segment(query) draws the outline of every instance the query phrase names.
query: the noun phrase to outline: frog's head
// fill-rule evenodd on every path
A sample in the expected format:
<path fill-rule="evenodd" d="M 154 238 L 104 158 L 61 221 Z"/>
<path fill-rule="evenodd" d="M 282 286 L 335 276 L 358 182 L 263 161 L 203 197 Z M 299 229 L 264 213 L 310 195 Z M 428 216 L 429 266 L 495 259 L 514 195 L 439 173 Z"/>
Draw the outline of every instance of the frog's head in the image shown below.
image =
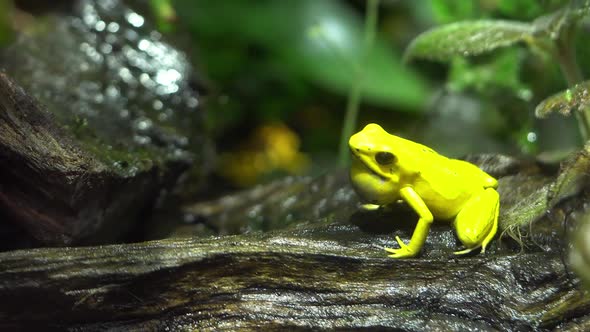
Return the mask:
<path fill-rule="evenodd" d="M 383 180 L 392 180 L 397 181 L 399 178 L 397 163 L 397 157 L 393 151 L 392 140 L 392 136 L 386 132 L 383 128 L 374 123 L 366 125 L 363 130 L 350 137 L 349 144 L 353 158 L 353 167 L 359 167 L 359 162 L 368 170 L 378 176 Z"/>

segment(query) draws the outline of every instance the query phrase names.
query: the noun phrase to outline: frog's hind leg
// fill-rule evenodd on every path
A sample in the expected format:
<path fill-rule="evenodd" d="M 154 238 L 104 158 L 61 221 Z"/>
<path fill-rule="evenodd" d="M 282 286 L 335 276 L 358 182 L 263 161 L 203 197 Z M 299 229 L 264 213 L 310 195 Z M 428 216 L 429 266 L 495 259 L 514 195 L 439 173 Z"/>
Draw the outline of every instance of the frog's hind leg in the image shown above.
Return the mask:
<path fill-rule="evenodd" d="M 482 253 L 485 252 L 486 247 L 496 234 L 498 226 L 499 202 L 499 195 L 495 189 L 491 188 L 487 188 L 470 199 L 456 217 L 454 221 L 454 228 L 459 239 L 467 249 L 455 252 L 457 255 L 468 253 L 480 247 Z"/>

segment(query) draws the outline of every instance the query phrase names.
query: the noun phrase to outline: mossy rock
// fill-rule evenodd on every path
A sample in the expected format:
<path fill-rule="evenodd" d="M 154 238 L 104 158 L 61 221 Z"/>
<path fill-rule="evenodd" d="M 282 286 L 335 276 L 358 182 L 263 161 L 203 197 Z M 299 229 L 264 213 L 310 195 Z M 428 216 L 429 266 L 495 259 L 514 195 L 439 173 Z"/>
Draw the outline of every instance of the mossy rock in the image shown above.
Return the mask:
<path fill-rule="evenodd" d="M 33 155 L 17 147 L 1 149 L 4 176 L 19 179 L 12 185 L 1 188 L 9 218 L 26 227 L 41 243 L 56 245 L 112 241 L 128 230 L 140 214 L 148 211 L 164 189 L 170 189 L 190 166 L 191 184 L 198 185 L 206 174 L 211 145 L 204 131 L 203 113 L 194 73 L 186 54 L 173 46 L 156 30 L 147 17 L 118 0 L 108 1 L 76 1 L 65 11 L 57 12 L 35 20 L 35 25 L 19 35 L 14 43 L 0 54 L 0 66 L 7 75 L 3 76 L 4 98 L 3 112 L 20 117 L 23 110 L 29 118 L 21 118 L 21 126 L 23 146 L 31 144 L 45 153 L 37 156 L 41 159 L 58 154 L 60 148 L 69 153 L 75 150 L 80 159 L 47 160 L 31 168 Z M 48 139 L 54 140 L 29 142 L 34 135 L 29 132 L 40 118 Z M 41 178 L 52 177 L 53 188 L 45 188 L 41 179 L 29 178 L 33 169 Z M 20 190 L 25 193 L 38 192 L 37 196 L 27 198 L 27 204 L 16 198 Z M 33 217 L 32 212 L 48 214 L 47 219 Z M 74 172 L 72 162 L 79 162 L 81 169 Z M 31 208 L 36 204 L 50 209 Z"/>

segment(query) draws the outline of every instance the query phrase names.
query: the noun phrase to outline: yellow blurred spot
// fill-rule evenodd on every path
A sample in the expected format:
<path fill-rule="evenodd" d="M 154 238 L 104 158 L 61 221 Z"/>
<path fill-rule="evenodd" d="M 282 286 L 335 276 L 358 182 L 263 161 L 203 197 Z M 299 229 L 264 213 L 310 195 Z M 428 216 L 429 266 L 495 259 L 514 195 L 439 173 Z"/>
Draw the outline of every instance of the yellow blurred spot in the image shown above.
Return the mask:
<path fill-rule="evenodd" d="M 233 183 L 239 186 L 247 186 L 255 184 L 263 177 L 275 172 L 281 172 L 293 175 L 301 174 L 308 169 L 310 162 L 309 157 L 305 154 L 299 151 L 300 147 L 300 140 L 296 133 L 282 123 L 275 123 L 258 127 L 250 137 L 236 151 L 222 154 L 220 158 L 220 162 L 219 173 Z"/>

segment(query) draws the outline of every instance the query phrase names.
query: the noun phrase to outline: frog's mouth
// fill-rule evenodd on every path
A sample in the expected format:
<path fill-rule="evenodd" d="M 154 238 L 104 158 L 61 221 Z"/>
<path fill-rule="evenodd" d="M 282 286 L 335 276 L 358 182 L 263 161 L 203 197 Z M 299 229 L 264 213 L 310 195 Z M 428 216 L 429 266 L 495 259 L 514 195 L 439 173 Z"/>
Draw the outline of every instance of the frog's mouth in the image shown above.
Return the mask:
<path fill-rule="evenodd" d="M 382 180 L 384 181 L 388 179 L 388 176 L 385 175 L 382 170 L 375 166 L 374 164 L 367 160 L 370 157 L 362 155 L 354 150 L 355 149 L 351 149 L 351 153 L 353 156 L 353 163 L 357 162 L 355 163 L 362 165 L 361 168 L 362 167 L 367 170 L 374 175 L 378 177 Z"/>

